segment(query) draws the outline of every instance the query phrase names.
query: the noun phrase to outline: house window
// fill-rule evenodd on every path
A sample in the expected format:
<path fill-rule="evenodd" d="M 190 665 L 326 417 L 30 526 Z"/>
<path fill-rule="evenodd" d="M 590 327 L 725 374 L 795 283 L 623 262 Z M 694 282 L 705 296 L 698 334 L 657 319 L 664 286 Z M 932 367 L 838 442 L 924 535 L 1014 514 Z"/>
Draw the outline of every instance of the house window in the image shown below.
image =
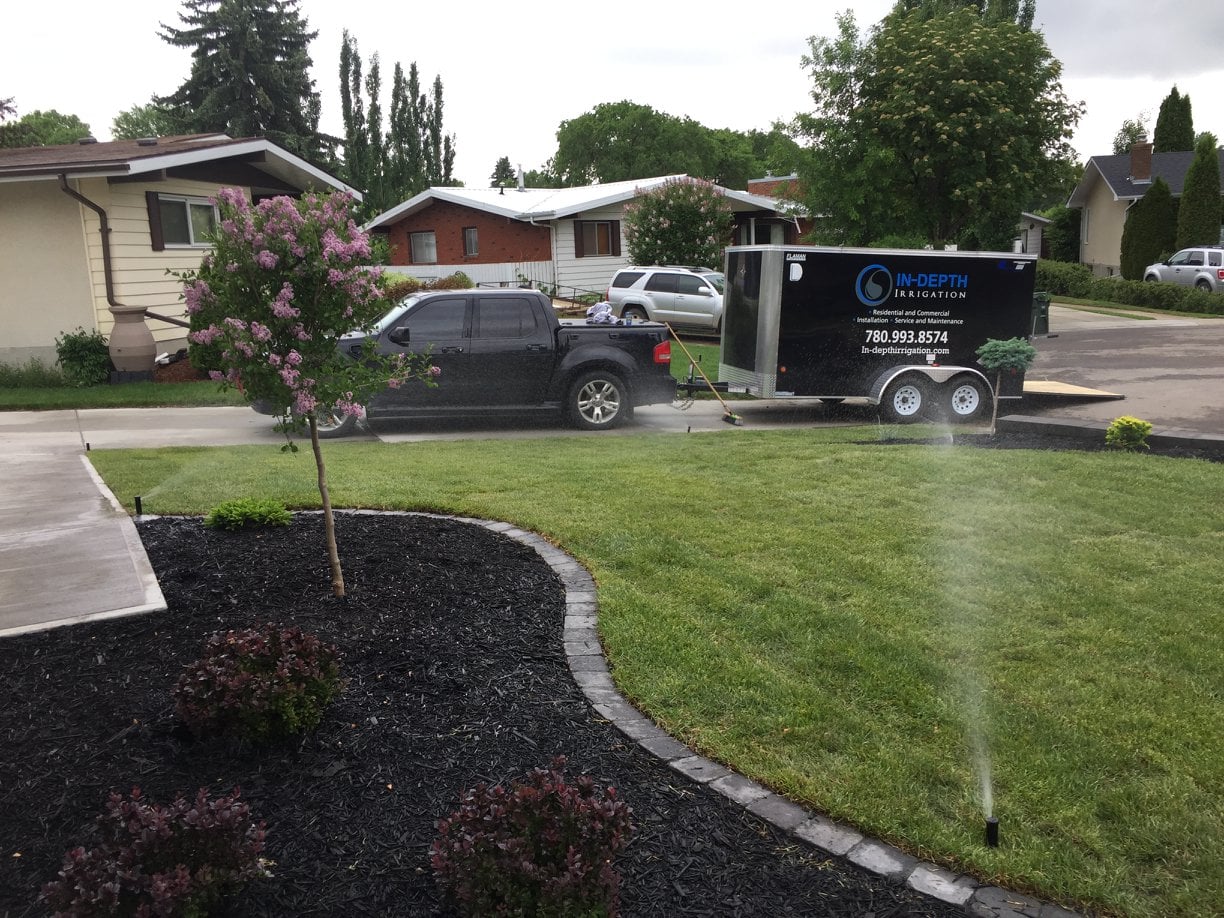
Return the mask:
<path fill-rule="evenodd" d="M 437 264 L 436 234 L 432 231 L 410 233 L 411 258 L 413 264 Z"/>
<path fill-rule="evenodd" d="M 185 196 L 165 195 L 149 191 L 147 199 L 152 249 L 160 251 L 170 247 L 204 247 L 210 245 L 209 237 L 217 225 L 217 209 L 207 198 Z"/>
<path fill-rule="evenodd" d="M 476 227 L 465 227 L 463 230 L 463 252 L 465 256 L 476 256 L 478 253 L 478 235 Z"/>
<path fill-rule="evenodd" d="M 575 240 L 575 257 L 620 256 L 620 221 L 593 221 L 575 220 L 574 224 Z"/>

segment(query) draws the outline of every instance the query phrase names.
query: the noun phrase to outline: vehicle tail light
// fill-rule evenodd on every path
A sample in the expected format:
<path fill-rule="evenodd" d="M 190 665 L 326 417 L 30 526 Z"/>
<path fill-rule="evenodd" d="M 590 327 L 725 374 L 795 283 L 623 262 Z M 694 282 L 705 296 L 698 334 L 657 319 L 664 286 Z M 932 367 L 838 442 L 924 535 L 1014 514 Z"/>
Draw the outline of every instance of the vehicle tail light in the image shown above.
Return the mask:
<path fill-rule="evenodd" d="M 1224 281 L 1224 268 L 1222 268 L 1217 270 L 1217 278 L 1222 281 Z"/>
<path fill-rule="evenodd" d="M 670 339 L 661 342 L 653 347 L 653 360 L 655 364 L 670 364 L 671 360 L 671 344 Z"/>

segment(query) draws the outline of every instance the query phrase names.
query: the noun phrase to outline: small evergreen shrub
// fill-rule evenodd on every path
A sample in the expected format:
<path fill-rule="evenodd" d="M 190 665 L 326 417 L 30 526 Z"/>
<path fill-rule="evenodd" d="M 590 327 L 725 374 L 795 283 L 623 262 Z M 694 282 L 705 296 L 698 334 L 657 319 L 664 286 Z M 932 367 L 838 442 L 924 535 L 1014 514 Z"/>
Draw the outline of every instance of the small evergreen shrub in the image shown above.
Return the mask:
<path fill-rule="evenodd" d="M 1153 425 L 1146 421 L 1129 416 L 1121 416 L 1113 420 L 1106 431 L 1105 439 L 1108 446 L 1113 448 L 1131 451 L 1150 448 L 1147 439 L 1151 432 Z"/>
<path fill-rule="evenodd" d="M 456 272 L 445 277 L 439 278 L 428 285 L 429 289 L 440 290 L 471 289 L 475 286 L 474 282 L 463 272 Z"/>
<path fill-rule="evenodd" d="M 616 916 L 619 909 L 619 876 L 612 857 L 626 846 L 631 832 L 631 809 L 617 798 L 614 787 L 599 792 L 591 778 L 582 775 L 570 784 L 564 776 L 565 758 L 559 755 L 548 769 L 533 769 L 524 782 L 513 782 L 510 788 L 480 784 L 465 794 L 458 810 L 438 823 L 439 834 L 431 846 L 431 864 L 443 891 L 462 914 L 470 916 L 502 915 L 559 918 L 571 916 Z"/>
<path fill-rule="evenodd" d="M 88 331 L 78 327 L 75 331 L 63 334 L 55 340 L 57 362 L 69 384 L 78 387 L 92 386 L 107 382 L 112 368 L 106 339 L 96 330 Z"/>
<path fill-rule="evenodd" d="M 268 623 L 261 628 L 217 633 L 208 640 L 203 657 L 185 668 L 173 693 L 178 714 L 196 736 L 219 735 L 265 743 L 311 730 L 319 724 L 324 708 L 337 694 L 341 686 L 337 649 L 296 627 L 282 627 Z"/>
<path fill-rule="evenodd" d="M 247 804 L 239 802 L 239 792 L 210 800 L 205 787 L 190 801 L 180 795 L 170 806 L 146 803 L 137 787 L 127 799 L 113 792 L 104 813 L 97 818 L 98 844 L 91 848 L 77 847 L 67 852 L 57 879 L 43 886 L 41 900 L 58 917 L 97 916 L 202 916 L 217 905 L 222 897 L 251 879 L 264 875 L 261 853 L 265 836 L 264 824 L 252 821 Z"/>
<path fill-rule="evenodd" d="M 283 504 L 270 499 L 239 498 L 223 502 L 215 507 L 204 517 L 203 524 L 208 527 L 233 531 L 242 529 L 289 525 L 293 518 Z"/>

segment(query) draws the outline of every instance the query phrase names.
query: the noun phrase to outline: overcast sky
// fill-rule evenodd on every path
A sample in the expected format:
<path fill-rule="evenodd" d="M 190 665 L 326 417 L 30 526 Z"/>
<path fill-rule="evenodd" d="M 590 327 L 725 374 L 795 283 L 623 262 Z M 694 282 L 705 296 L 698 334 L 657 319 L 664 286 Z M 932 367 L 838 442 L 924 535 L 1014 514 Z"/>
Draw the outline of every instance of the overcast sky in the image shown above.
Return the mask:
<path fill-rule="evenodd" d="M 300 10 L 318 35 L 310 47 L 315 83 L 322 96 L 322 130 L 341 134 L 338 76 L 342 30 L 356 38 L 364 61 L 378 52 L 386 88 L 396 61 L 406 69 L 415 60 L 425 85 L 442 76 L 445 129 L 456 138 L 456 177 L 471 187 L 485 185 L 499 156 L 527 169 L 540 169 L 555 151 L 557 125 L 605 103 L 629 100 L 671 115 L 690 117 L 711 128 L 761 129 L 810 108 L 809 81 L 800 63 L 810 35 L 833 36 L 835 13 L 852 8 L 861 28 L 877 22 L 892 5 L 891 0 L 788 0 L 759 7 L 736 0 L 711 0 L 698 4 L 620 0 L 605 7 L 544 0 L 515 2 L 391 3 L 368 0 L 300 0 Z M 1224 106 L 1218 101 L 1224 80 L 1224 0 L 1037 0 L 1036 26 L 1064 67 L 1063 85 L 1069 97 L 1087 105 L 1072 142 L 1082 158 L 1111 152 L 1112 140 L 1123 120 L 1146 114 L 1150 133 L 1160 104 L 1174 84 L 1192 99 L 1195 132 L 1210 130 L 1224 141 Z M 177 88 L 189 74 L 189 53 L 158 38 L 159 22 L 177 26 L 179 5 L 171 0 L 123 0 L 123 4 L 62 0 L 47 8 L 35 3 L 10 4 L 0 36 L 0 98 L 13 97 L 20 115 L 47 108 L 81 117 L 100 140 L 110 139 L 110 124 L 117 113 Z"/>

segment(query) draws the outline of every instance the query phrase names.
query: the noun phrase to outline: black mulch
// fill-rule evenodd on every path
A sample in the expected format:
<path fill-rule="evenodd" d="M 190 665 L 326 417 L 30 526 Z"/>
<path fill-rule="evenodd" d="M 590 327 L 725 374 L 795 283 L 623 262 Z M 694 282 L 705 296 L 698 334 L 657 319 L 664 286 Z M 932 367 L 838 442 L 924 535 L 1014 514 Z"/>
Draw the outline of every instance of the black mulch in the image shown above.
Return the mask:
<path fill-rule="evenodd" d="M 274 877 L 252 883 L 231 902 L 227 915 L 444 915 L 426 856 L 437 820 L 453 809 L 462 790 L 478 782 L 508 781 L 565 753 L 571 768 L 615 787 L 634 812 L 637 834 L 621 860 L 624 915 L 742 915 L 955 915 L 964 913 L 818 853 L 670 769 L 596 716 L 570 677 L 562 646 L 563 590 L 555 575 L 529 548 L 480 527 L 432 518 L 386 515 L 340 515 L 337 529 L 350 597 L 331 599 L 319 515 L 304 515 L 284 529 L 239 535 L 206 530 L 198 520 L 164 519 L 141 522 L 141 532 L 170 611 L 0 640 L 0 917 L 43 914 L 34 902 L 41 883 L 55 876 L 66 848 L 88 841 L 89 826 L 110 792 L 140 785 L 148 799 L 169 800 L 177 791 L 223 793 L 236 786 L 268 828 L 267 854 L 275 861 Z M 183 666 L 198 657 L 209 633 L 268 621 L 293 622 L 339 645 L 349 686 L 317 731 L 302 741 L 271 749 L 237 749 L 191 739 L 176 721 L 169 692 Z"/>

